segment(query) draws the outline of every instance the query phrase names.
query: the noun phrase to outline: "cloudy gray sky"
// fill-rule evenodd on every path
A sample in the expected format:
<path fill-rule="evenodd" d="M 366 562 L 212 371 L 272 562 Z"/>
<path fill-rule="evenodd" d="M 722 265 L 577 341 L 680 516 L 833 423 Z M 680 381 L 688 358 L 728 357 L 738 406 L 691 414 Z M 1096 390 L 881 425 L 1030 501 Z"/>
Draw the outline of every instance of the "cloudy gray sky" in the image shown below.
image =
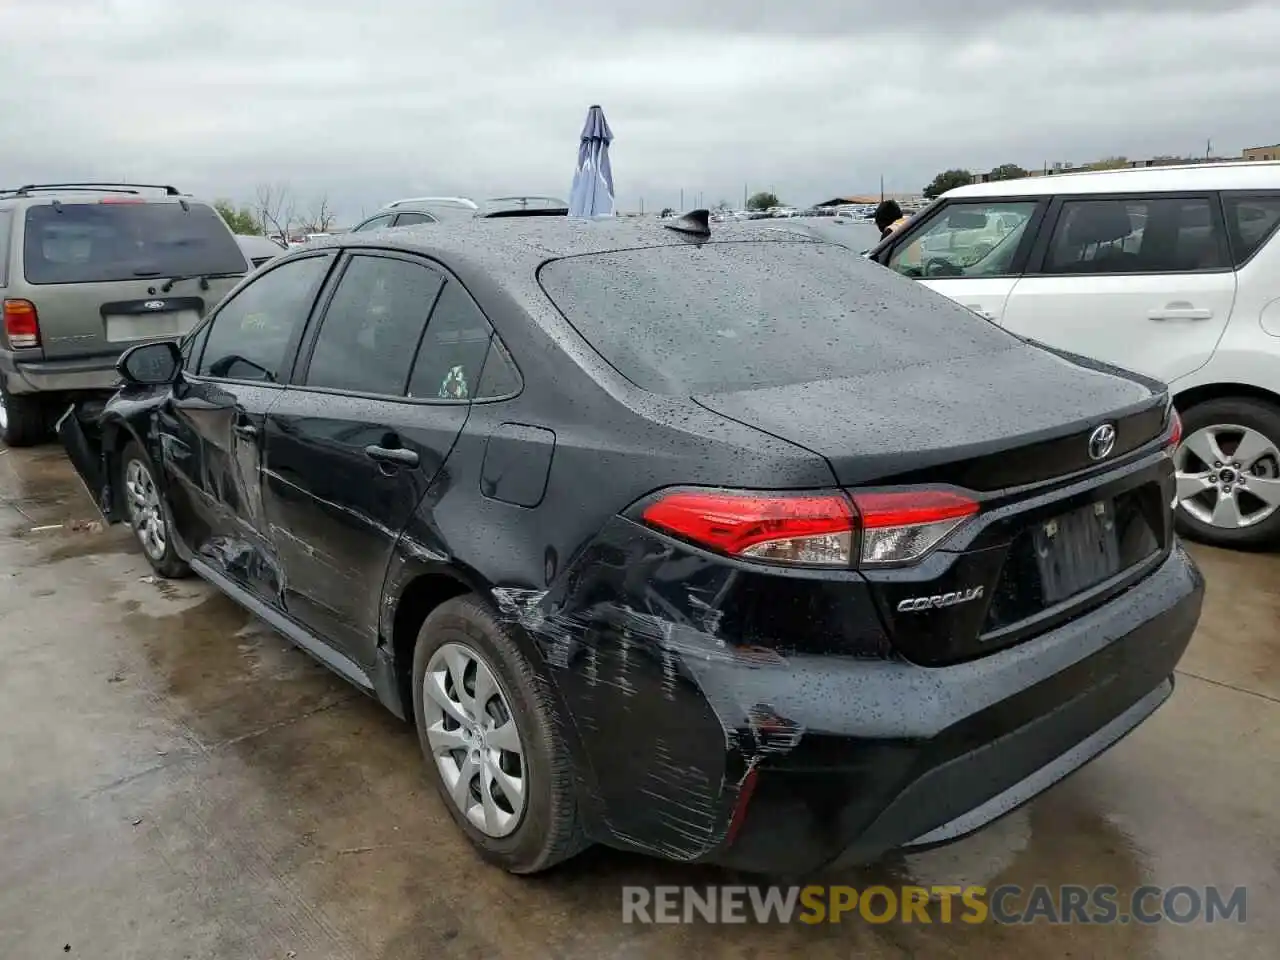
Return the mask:
<path fill-rule="evenodd" d="M 287 182 L 304 203 L 325 192 L 347 222 L 397 196 L 418 193 L 567 193 L 586 107 L 602 103 L 615 133 L 613 163 L 622 208 L 655 208 L 695 197 L 740 203 L 744 182 L 800 204 L 859 190 L 916 191 L 942 168 L 1091 160 L 1101 156 L 1203 152 L 1209 138 L 1219 154 L 1280 140 L 1280 4 L 1175 0 L 906 0 L 900 3 L 802 0 L 773 4 L 720 0 L 70 0 L 0 0 L 0 185 L 66 178 L 160 180 L 201 195 L 251 200 L 259 182 Z"/>

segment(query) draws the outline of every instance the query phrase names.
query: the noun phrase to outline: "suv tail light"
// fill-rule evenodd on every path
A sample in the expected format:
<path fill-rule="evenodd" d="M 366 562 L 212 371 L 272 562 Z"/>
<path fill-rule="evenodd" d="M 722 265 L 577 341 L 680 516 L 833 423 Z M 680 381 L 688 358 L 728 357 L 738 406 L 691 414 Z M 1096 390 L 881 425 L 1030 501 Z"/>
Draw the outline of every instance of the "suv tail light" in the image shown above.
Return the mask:
<path fill-rule="evenodd" d="M 5 337 L 12 348 L 40 347 L 40 336 L 38 316 L 35 306 L 29 301 L 21 299 L 4 299 L 3 304 L 3 312 Z"/>
<path fill-rule="evenodd" d="M 743 559 L 790 565 L 842 568 L 908 563 L 919 560 L 979 511 L 978 501 L 960 493 L 936 489 L 902 490 L 866 493 L 767 493 L 685 489 L 664 494 L 643 509 L 642 518 L 646 524 L 711 550 Z"/>

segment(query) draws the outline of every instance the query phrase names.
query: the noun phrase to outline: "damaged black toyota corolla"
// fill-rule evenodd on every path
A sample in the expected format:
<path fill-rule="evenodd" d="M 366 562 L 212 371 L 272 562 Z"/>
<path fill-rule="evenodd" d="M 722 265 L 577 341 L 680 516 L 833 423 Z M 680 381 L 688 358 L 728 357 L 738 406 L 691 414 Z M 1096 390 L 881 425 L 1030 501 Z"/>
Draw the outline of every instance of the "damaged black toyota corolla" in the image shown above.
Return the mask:
<path fill-rule="evenodd" d="M 1172 532 L 1172 447 L 1181 429 L 1162 385 L 1029 343 L 844 248 L 793 231 L 724 225 L 693 215 L 666 228 L 654 222 L 493 221 L 346 235 L 282 256 L 245 281 L 181 344 L 140 345 L 120 361 L 126 385 L 98 412 L 81 408 L 62 418 L 59 434 L 109 519 L 131 521 L 152 564 L 165 577 L 195 571 L 417 728 L 429 770 L 456 821 L 485 856 L 515 873 L 543 870 L 593 842 L 679 859 L 791 874 L 952 839 L 1013 809 L 1116 742 L 1163 703 L 1199 615 L 1203 580 Z"/>

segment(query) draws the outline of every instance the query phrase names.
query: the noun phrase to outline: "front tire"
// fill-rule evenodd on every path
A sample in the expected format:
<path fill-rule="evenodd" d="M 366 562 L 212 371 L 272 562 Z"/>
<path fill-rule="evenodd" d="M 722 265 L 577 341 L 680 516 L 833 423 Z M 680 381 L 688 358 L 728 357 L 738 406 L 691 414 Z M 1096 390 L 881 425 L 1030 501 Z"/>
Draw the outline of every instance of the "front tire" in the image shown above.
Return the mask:
<path fill-rule="evenodd" d="M 190 575 L 190 568 L 177 553 L 171 512 L 156 479 L 155 469 L 149 457 L 135 440 L 125 446 L 121 460 L 121 487 L 130 524 L 148 561 L 157 574 L 167 579 L 179 579 Z"/>
<path fill-rule="evenodd" d="M 26 447 L 42 443 L 49 435 L 45 404 L 39 395 L 14 395 L 9 393 L 0 381 L 0 439 L 9 447 Z"/>
<path fill-rule="evenodd" d="M 1177 478 L 1177 530 L 1188 538 L 1219 547 L 1243 549 L 1258 548 L 1280 541 L 1280 408 L 1268 402 L 1246 398 L 1224 398 L 1197 404 L 1182 412 L 1183 439 L 1174 455 Z"/>
<path fill-rule="evenodd" d="M 518 875 L 541 872 L 576 854 L 587 845 L 578 823 L 572 763 L 550 707 L 544 682 L 521 652 L 508 627 L 480 597 L 469 595 L 448 600 L 430 613 L 419 631 L 413 663 L 413 707 L 420 743 L 428 769 L 450 814 L 484 859 Z"/>

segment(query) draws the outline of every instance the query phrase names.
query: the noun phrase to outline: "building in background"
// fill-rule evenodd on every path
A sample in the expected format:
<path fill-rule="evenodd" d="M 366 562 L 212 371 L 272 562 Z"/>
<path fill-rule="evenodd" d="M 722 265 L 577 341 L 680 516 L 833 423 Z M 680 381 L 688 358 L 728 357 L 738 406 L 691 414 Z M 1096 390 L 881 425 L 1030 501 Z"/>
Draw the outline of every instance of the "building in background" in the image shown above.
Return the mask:
<path fill-rule="evenodd" d="M 1242 158 L 1247 161 L 1273 161 L 1280 160 L 1280 143 L 1275 145 L 1254 147 L 1246 148 L 1242 153 Z"/>

